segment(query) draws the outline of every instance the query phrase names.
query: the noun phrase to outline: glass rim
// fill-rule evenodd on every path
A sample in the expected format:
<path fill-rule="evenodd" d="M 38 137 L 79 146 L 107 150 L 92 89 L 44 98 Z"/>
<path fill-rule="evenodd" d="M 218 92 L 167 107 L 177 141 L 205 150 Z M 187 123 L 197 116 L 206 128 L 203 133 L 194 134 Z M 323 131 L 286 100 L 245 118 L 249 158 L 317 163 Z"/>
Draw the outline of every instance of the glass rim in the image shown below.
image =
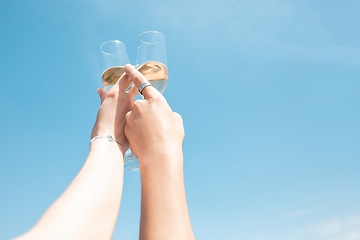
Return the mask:
<path fill-rule="evenodd" d="M 101 43 L 100 50 L 101 52 L 107 55 L 114 55 L 119 53 L 125 50 L 125 44 L 122 42 L 118 40 L 110 40 L 108 41 L 107 41 L 102 44 Z M 117 52 L 111 53 L 104 51 L 103 52 L 103 47 L 106 43 L 107 44 L 109 43 L 121 43 L 124 47 L 124 49 L 120 50 Z"/>
<path fill-rule="evenodd" d="M 165 38 L 164 34 L 160 33 L 162 32 L 154 31 L 146 31 L 142 33 L 139 35 L 139 40 L 144 43 L 147 44 L 157 44 L 163 41 Z M 155 33 L 160 35 L 161 37 L 162 35 L 162 39 L 159 41 L 151 43 L 149 42 L 143 41 L 141 38 L 142 35 L 147 34 L 149 33 Z"/>

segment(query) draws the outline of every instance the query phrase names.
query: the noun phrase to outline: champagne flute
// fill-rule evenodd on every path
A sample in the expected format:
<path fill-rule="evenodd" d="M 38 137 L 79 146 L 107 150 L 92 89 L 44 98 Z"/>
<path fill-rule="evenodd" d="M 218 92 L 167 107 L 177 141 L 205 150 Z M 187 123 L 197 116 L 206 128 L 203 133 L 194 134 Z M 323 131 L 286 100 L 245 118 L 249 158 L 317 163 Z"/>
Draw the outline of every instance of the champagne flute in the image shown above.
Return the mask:
<path fill-rule="evenodd" d="M 102 78 L 102 82 L 103 88 L 108 92 L 111 88 L 111 87 L 115 85 L 119 79 L 124 73 L 124 66 L 129 63 L 129 59 L 127 53 L 125 45 L 123 42 L 116 40 L 112 40 L 106 42 L 102 44 L 100 48 L 101 52 L 101 58 Z M 126 160 L 124 159 L 124 170 L 130 170 L 132 166 L 132 161 Z"/>
<path fill-rule="evenodd" d="M 150 31 L 142 33 L 139 37 L 139 44 L 137 54 L 136 63 L 136 67 L 159 92 L 163 93 L 167 85 L 168 81 L 168 77 L 167 62 L 165 42 L 165 37 L 162 33 L 155 31 Z"/>
<path fill-rule="evenodd" d="M 129 59 L 127 53 L 125 45 L 123 42 L 116 40 L 112 40 L 106 42 L 102 44 L 100 48 L 101 52 L 101 58 L 102 78 L 102 82 L 103 88 L 107 91 L 109 91 L 111 87 L 115 85 L 124 72 L 124 66 L 129 63 Z"/>
<path fill-rule="evenodd" d="M 136 65 L 135 65 L 139 72 L 143 74 L 151 84 L 154 87 L 161 93 L 163 93 L 167 85 L 168 81 L 167 59 L 166 54 L 165 37 L 162 33 L 155 31 L 148 31 L 143 33 L 139 37 L 139 43 L 137 51 Z M 131 152 L 130 148 L 125 155 L 124 162 L 133 165 L 130 167 L 126 168 L 126 170 L 130 170 L 139 171 L 139 165 L 137 157 Z"/>

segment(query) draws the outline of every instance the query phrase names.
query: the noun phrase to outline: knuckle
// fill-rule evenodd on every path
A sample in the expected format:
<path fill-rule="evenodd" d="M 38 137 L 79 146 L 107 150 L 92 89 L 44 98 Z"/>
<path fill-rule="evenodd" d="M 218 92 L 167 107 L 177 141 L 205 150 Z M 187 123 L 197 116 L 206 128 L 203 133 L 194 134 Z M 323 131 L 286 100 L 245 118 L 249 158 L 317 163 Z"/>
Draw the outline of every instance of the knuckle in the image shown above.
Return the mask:
<path fill-rule="evenodd" d="M 157 102 L 158 100 L 156 96 L 150 96 L 146 99 L 150 101 L 148 102 L 154 103 L 152 102 Z"/>
<path fill-rule="evenodd" d="M 114 89 L 113 91 L 109 91 L 107 95 L 108 98 L 115 98 L 118 92 L 119 91 Z"/>
<path fill-rule="evenodd" d="M 177 120 L 181 121 L 182 123 L 183 121 L 183 120 L 182 116 L 178 113 L 177 112 L 173 112 Z"/>
<path fill-rule="evenodd" d="M 131 118 L 131 111 L 128 111 L 125 115 L 126 122 L 128 123 Z"/>
<path fill-rule="evenodd" d="M 137 82 L 141 82 L 143 79 L 141 75 L 140 74 L 136 74 L 132 77 L 135 78 L 132 80 L 135 80 Z"/>
<path fill-rule="evenodd" d="M 148 99 L 154 102 L 157 102 L 161 100 L 162 96 L 161 94 L 159 97 L 159 94 L 151 94 Z M 157 91 L 155 88 L 153 89 L 156 91 Z"/>
<path fill-rule="evenodd" d="M 138 112 L 139 108 L 140 110 L 143 102 L 143 100 L 136 100 L 133 105 L 133 108 L 132 109 L 136 111 L 137 110 Z"/>

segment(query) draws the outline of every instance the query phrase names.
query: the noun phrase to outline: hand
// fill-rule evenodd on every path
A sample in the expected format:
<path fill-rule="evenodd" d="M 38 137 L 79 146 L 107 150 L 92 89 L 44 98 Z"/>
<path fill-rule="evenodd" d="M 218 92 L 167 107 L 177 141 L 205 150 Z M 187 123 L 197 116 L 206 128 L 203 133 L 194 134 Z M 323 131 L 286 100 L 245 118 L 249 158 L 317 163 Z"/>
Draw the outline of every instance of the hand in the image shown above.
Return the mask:
<path fill-rule="evenodd" d="M 129 90 L 125 91 L 128 86 L 131 82 L 131 80 L 125 73 L 114 86 L 110 89 L 108 93 L 103 89 L 99 88 L 98 91 L 101 101 L 101 105 L 97 115 L 97 119 L 92 131 L 91 138 L 92 138 L 98 134 L 104 136 L 109 135 L 114 136 L 115 140 L 120 143 L 123 147 L 125 152 L 129 147 L 129 143 L 125 136 L 124 132 L 125 124 L 125 114 L 130 111 L 134 102 L 134 99 L 138 92 L 136 87 L 132 85 Z"/>
<path fill-rule="evenodd" d="M 144 158 L 161 159 L 161 156 L 166 156 L 179 153 L 182 153 L 182 146 L 184 135 L 183 121 L 180 115 L 172 111 L 166 100 L 161 93 L 157 91 L 154 87 L 150 86 L 145 88 L 142 92 L 144 99 L 135 101 L 132 107 L 132 110 L 126 114 L 126 119 L 125 134 L 130 143 L 130 147 L 133 153 L 138 157 L 140 164 Z M 132 66 L 129 64 L 124 67 L 125 72 L 131 79 L 136 87 L 137 88 L 143 83 L 148 81 L 145 77 Z"/>

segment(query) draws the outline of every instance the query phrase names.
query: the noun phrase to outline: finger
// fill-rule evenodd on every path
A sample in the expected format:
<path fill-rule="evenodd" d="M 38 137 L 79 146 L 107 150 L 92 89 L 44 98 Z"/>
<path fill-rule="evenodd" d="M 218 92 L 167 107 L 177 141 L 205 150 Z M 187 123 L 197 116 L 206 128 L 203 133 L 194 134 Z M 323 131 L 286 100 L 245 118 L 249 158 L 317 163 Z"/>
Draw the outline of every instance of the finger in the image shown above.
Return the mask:
<path fill-rule="evenodd" d="M 139 92 L 138 91 L 137 87 L 133 84 L 132 84 L 128 90 L 127 93 L 131 95 L 130 96 L 133 100 Z"/>
<path fill-rule="evenodd" d="M 99 89 L 98 87 L 97 92 L 101 100 L 101 104 L 102 104 L 107 94 L 107 93 L 104 89 L 100 88 Z"/>
<path fill-rule="evenodd" d="M 125 72 L 120 78 L 118 82 L 119 86 L 119 90 L 121 91 L 125 91 L 131 82 L 131 79 Z"/>
<path fill-rule="evenodd" d="M 144 83 L 148 82 L 148 81 L 144 76 L 143 74 L 142 74 L 131 65 L 130 64 L 126 64 L 124 68 L 125 73 L 129 76 L 135 85 L 137 89 L 138 89 L 141 84 Z M 143 95 L 145 99 L 147 99 L 161 95 L 161 93 L 154 88 L 155 87 L 147 87 L 142 90 L 142 95 Z"/>

